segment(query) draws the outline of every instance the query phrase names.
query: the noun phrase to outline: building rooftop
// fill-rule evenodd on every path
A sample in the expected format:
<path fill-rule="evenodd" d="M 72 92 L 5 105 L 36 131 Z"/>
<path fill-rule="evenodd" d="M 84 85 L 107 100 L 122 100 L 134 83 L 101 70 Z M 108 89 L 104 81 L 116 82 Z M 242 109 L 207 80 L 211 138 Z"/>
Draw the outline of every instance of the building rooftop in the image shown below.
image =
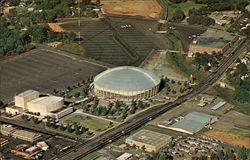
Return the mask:
<path fill-rule="evenodd" d="M 163 144 L 164 144 L 169 141 L 172 137 L 167 135 L 152 131 L 143 129 L 141 130 L 129 137 L 126 139 L 132 140 L 143 143 L 150 145 L 157 146 Z"/>
<path fill-rule="evenodd" d="M 133 155 L 129 153 L 124 153 L 117 158 L 115 159 L 120 160 L 126 160 L 132 157 Z"/>
<path fill-rule="evenodd" d="M 220 108 L 221 107 L 227 103 L 225 102 L 220 102 L 210 108 L 212 110 L 216 110 Z"/>
<path fill-rule="evenodd" d="M 149 89 L 159 84 L 160 83 L 160 79 L 153 73 L 147 70 L 138 67 L 126 66 L 121 66 L 123 67 L 118 67 L 110 69 L 107 70 L 101 73 L 94 78 L 94 84 L 102 88 L 113 90 L 122 90 L 126 91 L 143 90 Z"/>
<path fill-rule="evenodd" d="M 34 90 L 28 90 L 26 91 L 21 93 L 16 96 L 25 97 L 35 93 L 39 94 L 39 92 Z"/>
<path fill-rule="evenodd" d="M 49 96 L 45 97 L 40 97 L 29 102 L 27 103 L 43 104 L 41 105 L 53 104 L 57 102 L 61 101 L 64 99 L 62 97 L 52 96 Z"/>
<path fill-rule="evenodd" d="M 36 132 L 25 130 L 19 129 L 15 127 L 14 127 L 11 125 L 6 124 L 2 124 L 1 126 L 0 124 L 0 131 L 4 132 L 8 132 L 12 135 L 17 135 L 21 137 L 26 137 L 30 139 L 38 138 L 38 137 L 42 136 L 42 135 Z"/>
<path fill-rule="evenodd" d="M 186 131 L 192 134 L 197 132 L 199 131 L 212 121 L 212 119 L 217 118 L 214 116 L 198 112 L 190 112 L 192 113 L 188 113 L 184 118 L 179 121 L 175 123 L 169 127 L 167 128 L 173 129 L 177 129 L 181 130 Z"/>
<path fill-rule="evenodd" d="M 225 46 L 225 44 L 226 44 L 233 40 L 237 35 L 236 34 L 228 33 L 228 32 L 213 30 L 211 29 L 206 32 L 202 34 L 196 38 L 197 42 L 197 44 L 192 44 L 195 45 L 200 45 L 215 48 L 221 48 Z"/>

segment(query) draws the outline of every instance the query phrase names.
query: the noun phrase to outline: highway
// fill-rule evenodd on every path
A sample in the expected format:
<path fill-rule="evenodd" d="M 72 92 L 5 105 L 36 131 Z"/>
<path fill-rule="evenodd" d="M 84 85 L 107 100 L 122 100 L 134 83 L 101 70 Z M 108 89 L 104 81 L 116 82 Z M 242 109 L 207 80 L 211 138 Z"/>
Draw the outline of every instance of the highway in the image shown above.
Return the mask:
<path fill-rule="evenodd" d="M 54 160 L 58 159 L 63 160 L 77 160 L 81 159 L 91 153 L 100 149 L 110 143 L 138 128 L 155 118 L 164 113 L 176 107 L 190 99 L 205 91 L 215 83 L 228 68 L 238 57 L 243 49 L 250 43 L 249 39 L 243 39 L 239 46 L 234 49 L 228 57 L 224 59 L 220 66 L 211 74 L 206 78 L 206 80 L 194 87 L 193 90 L 175 100 L 175 101 L 153 107 L 138 114 L 134 117 L 114 128 L 90 140 L 86 141 L 86 143 L 78 145 L 77 148 L 72 149 L 66 152 L 60 154 L 55 158 L 51 158 Z"/>

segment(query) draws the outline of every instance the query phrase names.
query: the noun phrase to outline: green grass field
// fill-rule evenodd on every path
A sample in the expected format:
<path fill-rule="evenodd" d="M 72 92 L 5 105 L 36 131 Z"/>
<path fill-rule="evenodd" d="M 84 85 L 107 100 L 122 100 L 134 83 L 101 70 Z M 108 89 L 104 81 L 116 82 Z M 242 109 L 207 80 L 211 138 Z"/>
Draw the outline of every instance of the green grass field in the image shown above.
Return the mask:
<path fill-rule="evenodd" d="M 189 77 L 192 74 L 198 82 L 200 82 L 209 74 L 204 72 L 203 72 L 199 70 L 198 71 L 198 67 L 192 64 L 191 61 L 187 61 L 186 58 L 186 56 L 181 54 L 175 54 L 167 53 L 167 58 L 168 62 L 172 65 L 175 70 L 184 75 Z"/>
<path fill-rule="evenodd" d="M 69 123 L 70 124 L 75 122 L 80 124 L 81 125 L 90 129 L 91 130 L 95 131 L 99 130 L 97 131 L 102 131 L 108 129 L 109 127 L 110 122 L 109 121 L 105 121 L 105 120 L 92 117 L 87 118 L 87 116 L 83 115 L 73 115 L 69 117 L 64 120 L 65 123 Z"/>
<path fill-rule="evenodd" d="M 185 14 L 187 16 L 189 10 L 193 8 L 199 8 L 205 5 L 201 4 L 197 4 L 193 1 L 188 0 L 188 1 L 177 4 L 174 4 L 172 3 L 168 0 L 160 0 L 161 2 L 162 7 L 163 5 L 164 12 L 168 12 L 163 15 L 167 15 L 168 18 L 166 19 L 170 20 L 172 17 L 174 12 L 178 9 L 182 10 Z"/>
<path fill-rule="evenodd" d="M 65 131 L 61 131 L 59 128 L 55 129 L 51 127 L 49 129 L 57 132 L 68 136 L 80 138 L 87 139 L 85 138 L 90 138 L 94 136 L 94 134 L 92 135 L 88 135 L 86 132 L 80 135 L 76 135 L 74 132 L 70 133 L 66 130 Z"/>
<path fill-rule="evenodd" d="M 65 101 L 72 102 L 73 102 L 81 100 L 85 98 L 86 97 L 82 96 L 82 93 L 83 87 L 79 87 L 77 88 L 76 88 L 68 92 L 67 95 L 72 96 L 73 96 L 77 93 L 81 93 L 79 94 L 83 97 L 73 98 L 74 97 L 70 98 L 65 98 Z"/>
<path fill-rule="evenodd" d="M 96 152 L 92 153 L 81 159 L 82 160 L 93 160 L 97 158 L 101 155 L 99 152 Z"/>
<path fill-rule="evenodd" d="M 65 44 L 59 47 L 58 48 L 62 50 L 66 50 L 65 51 L 77 53 L 82 51 L 81 45 L 80 47 L 78 44 L 74 43 L 67 43 L 69 44 Z"/>

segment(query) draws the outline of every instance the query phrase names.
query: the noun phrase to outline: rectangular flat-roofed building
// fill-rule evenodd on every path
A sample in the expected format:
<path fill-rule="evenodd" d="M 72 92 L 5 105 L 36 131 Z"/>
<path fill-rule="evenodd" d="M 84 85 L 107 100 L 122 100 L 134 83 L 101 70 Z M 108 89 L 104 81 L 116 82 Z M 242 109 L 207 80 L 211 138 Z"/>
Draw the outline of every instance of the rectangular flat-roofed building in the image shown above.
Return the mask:
<path fill-rule="evenodd" d="M 14 97 L 15 101 L 15 106 L 20 107 L 24 109 L 27 109 L 27 103 L 30 101 L 35 99 L 39 97 L 39 92 L 34 90 L 28 90 L 19 94 Z"/>
<path fill-rule="evenodd" d="M 45 97 L 41 97 L 33 100 L 27 103 L 27 107 L 28 111 L 33 112 L 39 112 L 41 116 L 44 116 L 49 115 L 50 112 L 53 111 L 57 110 L 63 107 L 63 99 L 62 97 L 52 96 L 49 96 Z"/>
<path fill-rule="evenodd" d="M 205 53 L 205 52 L 209 54 L 218 53 L 223 53 L 229 48 L 231 43 L 235 42 L 239 37 L 238 35 L 222 31 L 210 29 L 208 31 L 202 34 L 193 40 L 193 42 L 189 47 L 189 53 Z"/>
<path fill-rule="evenodd" d="M 210 115 L 198 112 L 192 112 L 190 113 L 189 113 L 182 119 L 168 127 L 166 127 L 166 128 L 177 131 L 189 134 L 193 134 L 196 133 L 204 128 L 206 125 L 214 123 L 217 119 L 217 117 Z"/>
<path fill-rule="evenodd" d="M 5 138 L 0 138 L 0 147 L 2 147 L 6 145 L 7 143 L 8 145 L 8 140 L 4 139 Z"/>
<path fill-rule="evenodd" d="M 0 132 L 2 135 L 11 137 L 20 139 L 26 141 L 33 142 L 40 139 L 42 136 L 42 135 L 36 132 L 20 129 L 17 128 L 12 126 L 13 125 L 1 124 L 0 127 Z"/>
<path fill-rule="evenodd" d="M 155 152 L 164 147 L 168 145 L 171 141 L 172 137 L 167 135 L 152 131 L 143 129 L 139 131 L 126 139 L 126 143 L 132 146 L 135 145 L 139 147 L 140 148 L 145 147 L 145 151 L 151 152 Z"/>

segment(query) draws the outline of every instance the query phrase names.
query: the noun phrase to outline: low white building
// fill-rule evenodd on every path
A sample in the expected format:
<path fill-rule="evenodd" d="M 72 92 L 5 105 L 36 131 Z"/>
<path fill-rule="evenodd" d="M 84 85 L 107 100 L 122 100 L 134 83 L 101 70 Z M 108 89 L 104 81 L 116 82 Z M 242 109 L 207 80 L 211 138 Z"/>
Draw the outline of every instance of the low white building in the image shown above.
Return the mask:
<path fill-rule="evenodd" d="M 15 115 L 20 114 L 22 112 L 22 108 L 13 106 L 9 106 L 11 107 L 6 107 L 5 110 L 5 112 L 10 114 Z"/>
<path fill-rule="evenodd" d="M 40 115 L 45 116 L 49 115 L 50 112 L 57 110 L 61 108 L 62 108 L 63 104 L 63 99 L 62 97 L 52 96 L 48 96 L 46 97 L 40 97 L 31 101 L 27 103 L 27 108 L 29 112 L 33 112 L 40 113 Z"/>
<path fill-rule="evenodd" d="M 66 108 L 61 108 L 57 110 L 53 111 L 48 115 L 51 117 L 57 119 L 59 119 L 73 112 L 73 107 L 70 107 Z"/>
<path fill-rule="evenodd" d="M 126 160 L 130 159 L 133 155 L 129 153 L 123 153 L 122 155 L 116 158 L 116 160 Z"/>

